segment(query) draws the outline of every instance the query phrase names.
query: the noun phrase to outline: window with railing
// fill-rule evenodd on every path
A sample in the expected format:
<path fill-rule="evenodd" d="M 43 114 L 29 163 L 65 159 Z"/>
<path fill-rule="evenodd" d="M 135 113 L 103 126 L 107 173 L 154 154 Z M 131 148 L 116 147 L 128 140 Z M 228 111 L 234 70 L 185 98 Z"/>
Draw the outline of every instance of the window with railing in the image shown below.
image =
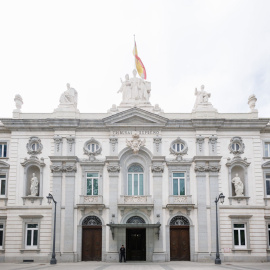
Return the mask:
<path fill-rule="evenodd" d="M 141 166 L 138 164 L 134 164 L 129 167 L 128 172 L 128 195 L 132 196 L 137 195 L 144 195 L 144 172 L 142 166 Z"/>
<path fill-rule="evenodd" d="M 181 172 L 174 172 L 173 175 L 173 195 L 186 195 L 185 182 L 185 173 Z"/>
<path fill-rule="evenodd" d="M 98 195 L 98 180 L 99 176 L 98 173 L 90 173 L 90 172 L 86 174 L 87 194 L 85 195 Z"/>

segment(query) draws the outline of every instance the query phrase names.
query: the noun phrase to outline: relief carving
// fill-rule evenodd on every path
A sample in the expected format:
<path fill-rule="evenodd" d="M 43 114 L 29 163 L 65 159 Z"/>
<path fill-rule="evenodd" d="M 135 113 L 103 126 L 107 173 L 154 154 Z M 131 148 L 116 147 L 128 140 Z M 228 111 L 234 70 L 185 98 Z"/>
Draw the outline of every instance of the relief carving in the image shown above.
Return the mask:
<path fill-rule="evenodd" d="M 211 146 L 210 152 L 211 151 L 213 153 L 217 152 L 215 151 L 217 142 L 217 137 L 213 135 L 210 137 L 209 138 L 209 143 Z"/>
<path fill-rule="evenodd" d="M 57 153 L 58 152 L 60 151 L 60 144 L 62 143 L 63 139 L 61 136 L 57 135 L 56 134 L 53 138 L 55 143 Z"/>
<path fill-rule="evenodd" d="M 134 154 L 137 154 L 142 146 L 144 146 L 146 142 L 144 138 L 144 140 L 139 139 L 139 136 L 136 132 L 133 136 L 132 134 L 133 139 L 129 141 L 127 139 L 126 141 L 126 145 L 130 147 L 133 150 Z"/>
<path fill-rule="evenodd" d="M 153 141 L 156 146 L 156 152 L 159 152 L 159 145 L 161 144 L 162 140 L 162 138 L 160 137 L 156 137 L 152 139 L 154 140 Z"/>
<path fill-rule="evenodd" d="M 112 151 L 114 152 L 115 151 L 115 147 L 118 142 L 118 138 L 112 137 L 110 137 L 109 140 L 112 146 Z"/>
<path fill-rule="evenodd" d="M 124 196 L 124 203 L 146 203 L 147 201 L 147 197 L 145 196 Z"/>
<path fill-rule="evenodd" d="M 84 202 L 87 203 L 98 203 L 98 197 L 96 196 L 85 196 L 84 198 Z"/>
<path fill-rule="evenodd" d="M 219 172 L 221 167 L 220 165 L 195 165 L 195 172 Z"/>
<path fill-rule="evenodd" d="M 153 171 L 151 172 L 159 173 L 163 173 L 164 171 L 164 167 L 161 163 L 160 165 L 152 165 L 151 170 Z"/>
<path fill-rule="evenodd" d="M 197 137 L 196 136 L 196 141 L 199 147 L 199 151 L 202 152 L 202 148 L 204 141 L 205 138 L 200 135 Z"/>
<path fill-rule="evenodd" d="M 188 202 L 188 198 L 185 196 L 175 196 L 174 199 L 174 203 L 187 203 Z"/>
<path fill-rule="evenodd" d="M 110 173 L 119 173 L 120 171 L 120 166 L 118 165 L 107 165 L 107 171 Z"/>
<path fill-rule="evenodd" d="M 72 146 L 75 142 L 75 137 L 71 136 L 70 136 L 65 139 L 67 139 L 67 143 L 69 146 L 69 152 L 72 152 Z"/>

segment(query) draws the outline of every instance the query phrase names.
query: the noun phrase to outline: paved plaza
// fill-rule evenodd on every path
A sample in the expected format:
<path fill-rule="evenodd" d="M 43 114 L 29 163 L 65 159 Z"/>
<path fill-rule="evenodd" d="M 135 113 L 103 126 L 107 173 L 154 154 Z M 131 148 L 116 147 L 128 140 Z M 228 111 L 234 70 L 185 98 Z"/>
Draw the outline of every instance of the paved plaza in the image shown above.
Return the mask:
<path fill-rule="evenodd" d="M 42 263 L 0 263 L 0 270 L 44 270 L 48 269 L 63 270 L 69 270 L 73 269 L 86 270 L 142 270 L 181 270 L 185 269 L 190 270 L 200 270 L 217 269 L 224 270 L 222 269 L 245 270 L 270 270 L 270 262 L 260 263 L 232 263 L 228 262 L 220 265 L 216 265 L 212 263 L 183 262 L 154 263 L 138 262 L 116 263 L 92 262 L 81 262 L 77 263 L 61 263 L 53 265 Z"/>

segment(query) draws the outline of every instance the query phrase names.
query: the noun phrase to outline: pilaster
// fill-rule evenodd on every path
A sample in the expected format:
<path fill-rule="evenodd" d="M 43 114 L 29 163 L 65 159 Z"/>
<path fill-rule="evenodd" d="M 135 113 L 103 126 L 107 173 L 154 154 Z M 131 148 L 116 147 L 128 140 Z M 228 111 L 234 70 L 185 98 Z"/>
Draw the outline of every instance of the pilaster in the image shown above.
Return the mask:
<path fill-rule="evenodd" d="M 153 176 L 153 199 L 155 203 L 153 213 L 153 223 L 160 223 L 160 220 L 163 220 L 162 201 L 162 195 L 163 191 L 162 184 L 164 168 L 163 162 L 165 161 L 163 157 L 159 158 L 155 158 L 154 156 L 152 164 L 151 169 Z M 157 253 L 163 252 L 163 233 L 161 229 L 159 236 L 155 235 L 154 238 L 154 253 L 159 252 Z"/>
<path fill-rule="evenodd" d="M 220 168 L 219 161 L 220 163 L 221 157 L 219 156 L 195 156 L 194 158 L 197 183 L 197 193 L 198 215 L 198 260 L 204 260 L 208 255 L 205 253 L 209 252 L 208 247 L 209 239 L 211 239 L 211 251 L 215 250 L 216 237 L 215 234 L 215 197 L 219 195 L 218 175 Z M 210 225 L 211 229 L 210 233 L 208 230 L 207 217 L 207 199 L 209 195 L 210 201 L 210 219 L 211 223 Z M 209 177 L 209 194 L 207 194 L 207 177 Z M 208 237 L 211 235 L 211 238 Z"/>
<path fill-rule="evenodd" d="M 51 162 L 52 162 L 51 169 L 53 176 L 53 194 L 54 198 L 57 203 L 56 210 L 56 237 L 55 248 L 56 252 L 64 251 L 63 256 L 67 256 L 64 260 L 72 262 L 74 261 L 73 247 L 74 237 L 74 200 L 75 178 L 75 174 L 77 170 L 76 164 L 77 162 L 77 157 L 73 156 L 50 156 Z M 61 228 L 62 228 L 61 224 L 62 216 L 61 207 L 63 206 L 62 195 L 63 173 L 65 173 L 65 199 L 66 197 L 65 206 L 64 231 L 63 235 L 64 239 L 64 248 L 61 247 L 61 235 L 62 237 Z"/>
<path fill-rule="evenodd" d="M 112 223 L 118 223 L 118 201 L 117 201 L 119 196 L 118 191 L 119 193 L 118 183 L 120 168 L 119 164 L 119 160 L 116 158 L 107 158 L 107 169 L 109 176 L 109 191 L 110 189 L 109 198 L 109 221 L 110 219 Z M 109 252 L 118 252 L 118 245 L 117 240 L 115 237 L 113 240 L 113 237 L 111 233 L 109 235 Z"/>

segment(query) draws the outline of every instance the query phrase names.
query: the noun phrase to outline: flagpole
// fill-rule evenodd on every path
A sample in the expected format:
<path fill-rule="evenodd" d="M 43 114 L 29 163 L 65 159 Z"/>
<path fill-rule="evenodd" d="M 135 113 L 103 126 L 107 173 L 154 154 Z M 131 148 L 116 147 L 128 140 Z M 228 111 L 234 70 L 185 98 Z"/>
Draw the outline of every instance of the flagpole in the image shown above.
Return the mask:
<path fill-rule="evenodd" d="M 134 35 L 134 62 L 135 70 L 137 70 L 136 65 L 136 59 L 135 52 L 136 48 L 135 43 L 136 45 L 135 40 L 135 33 Z"/>

